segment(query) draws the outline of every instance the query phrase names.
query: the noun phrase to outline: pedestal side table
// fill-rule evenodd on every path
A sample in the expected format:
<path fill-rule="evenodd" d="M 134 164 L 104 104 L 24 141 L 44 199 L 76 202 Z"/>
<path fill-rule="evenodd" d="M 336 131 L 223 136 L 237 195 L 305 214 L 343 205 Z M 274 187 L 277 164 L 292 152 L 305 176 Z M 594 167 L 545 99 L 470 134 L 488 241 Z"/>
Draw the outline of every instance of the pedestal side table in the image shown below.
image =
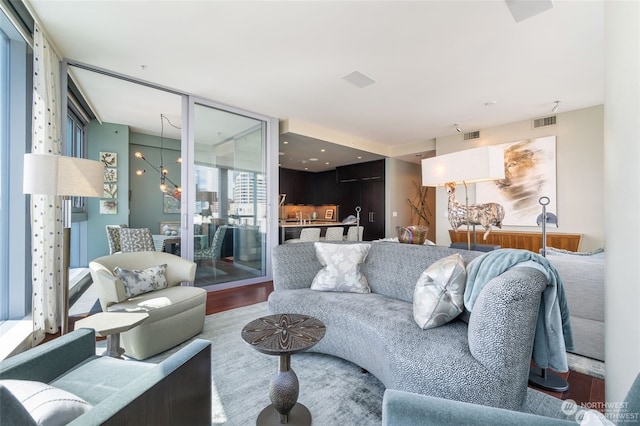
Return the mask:
<path fill-rule="evenodd" d="M 91 328 L 95 330 L 97 336 L 107 338 L 107 349 L 102 355 L 122 359 L 122 354 L 124 353 L 124 349 L 120 347 L 120 333 L 131 329 L 145 321 L 150 316 L 146 313 L 132 312 L 101 312 L 75 322 L 74 329 L 85 328 Z"/>
<path fill-rule="evenodd" d="M 311 425 L 311 414 L 305 406 L 297 402 L 299 390 L 299 384 L 297 376 L 291 367 L 290 355 L 309 349 L 322 339 L 325 333 L 325 325 L 319 320 L 309 316 L 297 314 L 277 314 L 257 319 L 247 324 L 243 329 L 241 334 L 243 339 L 255 349 L 262 353 L 279 356 L 279 368 L 272 378 L 270 384 L 270 396 L 272 404 L 262 410 L 257 419 L 257 425 L 289 424 L 294 425 Z"/>

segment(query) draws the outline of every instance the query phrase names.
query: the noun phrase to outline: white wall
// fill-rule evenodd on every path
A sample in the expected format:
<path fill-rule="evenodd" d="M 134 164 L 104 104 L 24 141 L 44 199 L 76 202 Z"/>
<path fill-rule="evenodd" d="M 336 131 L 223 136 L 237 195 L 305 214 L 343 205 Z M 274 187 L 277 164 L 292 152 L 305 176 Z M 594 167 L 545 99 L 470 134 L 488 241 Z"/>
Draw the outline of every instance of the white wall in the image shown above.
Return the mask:
<path fill-rule="evenodd" d="M 421 165 L 397 159 L 387 158 L 385 168 L 385 204 L 386 208 L 385 215 L 385 229 L 386 237 L 397 237 L 396 226 L 405 226 L 413 224 L 411 221 L 411 209 L 406 199 L 413 200 L 416 196 L 416 191 L 414 182 L 421 186 Z M 397 212 L 397 216 L 393 217 L 393 212 Z"/>
<path fill-rule="evenodd" d="M 580 250 L 587 251 L 605 246 L 604 229 L 603 184 L 604 166 L 603 162 L 604 148 L 604 109 L 602 105 L 589 108 L 557 114 L 557 125 L 533 129 L 530 120 L 480 130 L 481 138 L 471 141 L 464 141 L 462 133 L 436 139 L 436 154 L 440 155 L 480 146 L 501 144 L 526 139 L 556 135 L 557 201 L 558 228 L 548 227 L 547 232 L 578 233 L 583 235 Z M 450 245 L 449 232 L 450 226 L 443 213 L 447 210 L 447 197 L 443 188 L 438 188 L 437 193 L 435 214 L 437 223 L 436 243 L 440 245 Z M 505 230 L 518 231 L 541 232 L 541 228 L 535 226 L 527 227 L 508 226 Z M 469 203 L 475 203 L 475 185 L 471 184 L 469 188 Z M 458 199 L 463 200 L 465 195 L 459 194 Z"/>
<path fill-rule="evenodd" d="M 613 2 L 605 2 L 605 150 L 604 154 L 605 172 L 605 191 L 607 248 L 605 280 L 605 322 L 606 402 L 619 402 L 623 400 L 633 380 L 640 371 L 640 253 L 637 245 L 640 240 L 640 223 L 639 219 L 640 203 L 640 114 L 640 2 Z"/>

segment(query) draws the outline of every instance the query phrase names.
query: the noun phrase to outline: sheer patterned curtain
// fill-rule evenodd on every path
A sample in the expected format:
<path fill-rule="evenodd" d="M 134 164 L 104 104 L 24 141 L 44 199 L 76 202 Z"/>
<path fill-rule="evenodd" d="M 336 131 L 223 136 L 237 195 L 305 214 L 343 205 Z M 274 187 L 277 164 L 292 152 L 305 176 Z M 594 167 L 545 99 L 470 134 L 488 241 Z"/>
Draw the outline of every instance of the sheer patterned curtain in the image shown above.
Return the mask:
<path fill-rule="evenodd" d="M 32 347 L 43 340 L 45 333 L 56 333 L 61 324 L 60 311 L 62 268 L 62 226 L 60 197 L 48 195 L 31 195 L 32 261 L 32 303 L 33 329 Z M 32 153 L 60 155 L 61 151 L 61 141 L 60 128 L 62 124 L 60 106 L 60 60 L 53 50 L 37 22 L 34 29 L 33 109 Z"/>

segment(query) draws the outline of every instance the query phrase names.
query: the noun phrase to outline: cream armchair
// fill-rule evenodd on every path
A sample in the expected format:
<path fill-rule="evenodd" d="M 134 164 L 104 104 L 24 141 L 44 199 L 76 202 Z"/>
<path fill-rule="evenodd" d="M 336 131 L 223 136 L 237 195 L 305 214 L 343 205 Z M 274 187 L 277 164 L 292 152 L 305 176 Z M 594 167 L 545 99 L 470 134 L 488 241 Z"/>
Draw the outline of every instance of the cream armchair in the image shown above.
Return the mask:
<path fill-rule="evenodd" d="M 138 359 L 144 359 L 171 348 L 200 333 L 203 329 L 206 306 L 206 290 L 190 286 L 180 286 L 180 282 L 194 282 L 197 264 L 168 253 L 146 251 L 144 252 L 122 253 L 100 257 L 92 261 L 89 265 L 93 282 L 96 287 L 103 312 L 123 311 L 132 312 L 145 312 L 149 314 L 149 318 L 139 326 L 121 334 L 121 343 L 125 351 L 125 355 Z M 116 267 L 128 270 L 139 270 L 161 265 L 166 264 L 167 288 L 141 294 L 127 298 L 123 282 L 113 273 Z"/>

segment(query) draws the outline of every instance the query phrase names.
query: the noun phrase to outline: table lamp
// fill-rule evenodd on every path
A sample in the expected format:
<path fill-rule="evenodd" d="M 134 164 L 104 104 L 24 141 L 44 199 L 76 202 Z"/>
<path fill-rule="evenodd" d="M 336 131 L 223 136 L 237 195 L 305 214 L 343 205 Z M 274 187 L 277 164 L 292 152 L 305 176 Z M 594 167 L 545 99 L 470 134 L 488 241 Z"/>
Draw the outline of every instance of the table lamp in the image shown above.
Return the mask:
<path fill-rule="evenodd" d="M 465 185 L 465 191 L 467 218 L 467 236 L 468 248 L 471 249 L 471 244 L 469 232 L 469 219 L 468 215 L 469 209 L 467 189 L 467 184 L 500 179 L 504 179 L 505 175 L 504 166 L 504 152 L 503 148 L 491 146 L 485 146 L 428 158 L 422 160 L 422 186 L 443 186 L 448 183 L 461 184 Z"/>
<path fill-rule="evenodd" d="M 71 207 L 71 196 L 89 197 L 101 197 L 103 192 L 104 172 L 104 166 L 102 162 L 80 158 L 46 154 L 25 154 L 24 161 L 23 192 L 27 194 L 54 195 L 63 197 L 62 215 L 63 231 L 62 281 L 61 302 L 61 334 L 68 333 L 69 283 L 70 247 Z"/>

